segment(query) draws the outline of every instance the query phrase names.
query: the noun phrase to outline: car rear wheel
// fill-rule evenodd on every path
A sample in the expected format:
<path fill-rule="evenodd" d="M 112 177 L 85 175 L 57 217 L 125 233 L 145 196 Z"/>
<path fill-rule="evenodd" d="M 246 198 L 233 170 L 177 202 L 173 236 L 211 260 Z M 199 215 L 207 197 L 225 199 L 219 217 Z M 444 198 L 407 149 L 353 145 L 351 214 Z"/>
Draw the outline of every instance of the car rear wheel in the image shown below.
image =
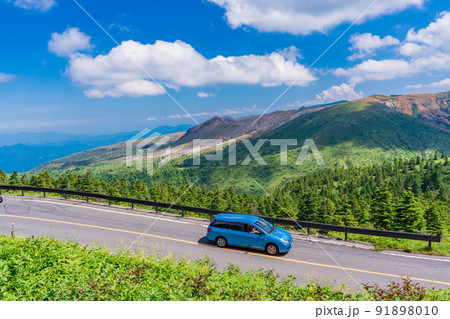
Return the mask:
<path fill-rule="evenodd" d="M 3 199 L 0 195 L 0 203 L 4 202 L 3 201 Z"/>
<path fill-rule="evenodd" d="M 223 237 L 217 237 L 216 240 L 216 244 L 220 247 L 222 248 L 227 246 L 227 240 Z"/>
<path fill-rule="evenodd" d="M 272 243 L 271 243 L 266 246 L 266 253 L 268 253 L 270 255 L 277 255 L 279 251 L 278 247 L 276 247 L 278 246 Z"/>

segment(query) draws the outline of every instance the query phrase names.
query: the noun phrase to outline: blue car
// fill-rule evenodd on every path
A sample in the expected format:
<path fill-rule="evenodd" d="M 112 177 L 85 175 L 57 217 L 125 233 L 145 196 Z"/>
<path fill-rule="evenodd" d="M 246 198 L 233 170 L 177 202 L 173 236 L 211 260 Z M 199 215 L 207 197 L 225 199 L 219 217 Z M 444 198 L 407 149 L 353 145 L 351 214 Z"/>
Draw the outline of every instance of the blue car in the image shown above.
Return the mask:
<path fill-rule="evenodd" d="M 262 218 L 256 216 L 237 214 L 227 214 L 223 213 L 216 216 L 214 220 L 209 225 L 207 231 L 207 239 L 214 242 L 220 247 L 233 246 L 237 246 L 265 251 L 270 255 L 275 255 L 288 252 L 292 246 L 292 238 L 289 232 L 283 229 L 273 225 Z"/>

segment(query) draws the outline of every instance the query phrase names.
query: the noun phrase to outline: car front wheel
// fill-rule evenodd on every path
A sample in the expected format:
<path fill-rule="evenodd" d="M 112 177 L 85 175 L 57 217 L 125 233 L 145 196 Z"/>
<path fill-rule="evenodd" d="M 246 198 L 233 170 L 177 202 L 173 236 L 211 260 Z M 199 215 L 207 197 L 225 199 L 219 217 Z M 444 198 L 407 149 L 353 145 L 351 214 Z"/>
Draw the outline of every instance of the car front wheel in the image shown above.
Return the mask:
<path fill-rule="evenodd" d="M 266 246 L 266 252 L 270 255 L 277 255 L 279 251 L 278 247 L 274 244 L 271 243 Z"/>
<path fill-rule="evenodd" d="M 227 246 L 227 242 L 225 238 L 223 237 L 217 237 L 216 240 L 216 244 L 220 247 L 222 248 Z"/>

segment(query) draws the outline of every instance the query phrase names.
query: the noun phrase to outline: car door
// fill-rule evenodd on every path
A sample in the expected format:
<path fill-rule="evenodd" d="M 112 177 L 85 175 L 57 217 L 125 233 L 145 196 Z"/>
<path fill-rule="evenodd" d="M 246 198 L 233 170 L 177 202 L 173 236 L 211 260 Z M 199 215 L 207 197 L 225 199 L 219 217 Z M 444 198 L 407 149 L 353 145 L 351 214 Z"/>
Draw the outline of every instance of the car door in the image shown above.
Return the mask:
<path fill-rule="evenodd" d="M 216 220 L 212 226 L 211 224 L 211 231 L 207 234 L 207 238 L 213 241 L 215 241 L 217 237 L 221 236 L 226 238 L 227 239 L 228 238 L 228 234 L 229 232 L 227 228 L 228 228 L 228 223 L 224 221 Z"/>
<path fill-rule="evenodd" d="M 265 245 L 264 234 L 259 228 L 253 225 L 248 224 L 244 226 L 246 231 L 244 235 L 245 236 L 246 246 L 250 248 L 257 249 L 264 249 Z M 251 230 L 252 228 L 256 230 L 258 233 L 252 233 Z"/>
<path fill-rule="evenodd" d="M 246 241 L 244 230 L 244 225 L 241 223 L 233 222 L 229 222 L 228 225 L 228 229 L 227 240 L 229 245 L 240 246 L 244 246 L 245 248 L 245 239 Z"/>

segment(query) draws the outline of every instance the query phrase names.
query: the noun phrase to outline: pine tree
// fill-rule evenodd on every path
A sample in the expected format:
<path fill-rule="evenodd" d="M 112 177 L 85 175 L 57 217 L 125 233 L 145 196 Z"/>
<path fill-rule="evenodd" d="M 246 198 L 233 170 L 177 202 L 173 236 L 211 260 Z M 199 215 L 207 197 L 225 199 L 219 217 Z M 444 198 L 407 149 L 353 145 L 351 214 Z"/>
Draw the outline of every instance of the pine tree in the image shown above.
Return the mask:
<path fill-rule="evenodd" d="M 448 197 L 447 192 L 443 185 L 441 184 L 439 188 L 439 190 L 436 199 L 440 201 L 446 202 L 448 201 Z"/>
<path fill-rule="evenodd" d="M 358 222 L 356 222 L 353 214 L 351 202 L 348 199 L 347 195 L 344 194 L 338 204 L 337 207 L 334 220 L 338 225 L 352 226 L 356 226 Z"/>
<path fill-rule="evenodd" d="M 4 171 L 0 169 L 0 184 L 7 184 L 8 179 L 7 176 Z"/>
<path fill-rule="evenodd" d="M 323 198 L 319 199 L 320 203 L 317 214 L 316 221 L 316 222 L 323 223 L 331 223 L 333 220 L 335 212 L 335 205 L 331 199 L 325 197 L 321 197 Z"/>
<path fill-rule="evenodd" d="M 317 221 L 317 218 L 319 210 L 319 204 L 318 197 L 315 193 L 311 192 L 307 192 L 300 197 L 298 205 L 298 213 L 297 215 L 298 219 L 306 221 Z"/>
<path fill-rule="evenodd" d="M 438 202 L 433 202 L 425 212 L 425 216 L 426 226 L 427 231 L 436 234 L 440 234 L 444 231 L 445 213 L 446 206 L 445 203 L 437 201 Z"/>
<path fill-rule="evenodd" d="M 28 179 L 27 175 L 23 174 L 20 179 L 20 185 L 28 185 Z"/>
<path fill-rule="evenodd" d="M 393 225 L 393 229 L 398 231 L 413 232 L 419 232 L 423 231 L 425 222 L 424 217 L 424 213 L 418 200 L 411 191 L 407 190 L 404 194 L 402 198 L 396 207 L 394 212 Z"/>
<path fill-rule="evenodd" d="M 17 185 L 19 184 L 19 180 L 18 173 L 15 171 L 10 175 L 9 180 L 9 184 L 12 185 Z"/>
<path fill-rule="evenodd" d="M 378 188 L 375 193 L 372 200 L 371 209 L 371 213 L 370 220 L 376 229 L 381 229 L 388 230 L 391 228 L 392 218 L 392 211 L 393 213 L 392 204 L 392 195 L 387 187 L 383 186 L 382 188 Z"/>
<path fill-rule="evenodd" d="M 356 197 L 352 197 L 350 200 L 350 204 L 352 207 L 352 211 L 354 212 L 354 216 L 358 224 L 358 225 L 362 225 L 366 223 L 369 219 L 368 207 L 367 203 L 363 200 Z"/>

